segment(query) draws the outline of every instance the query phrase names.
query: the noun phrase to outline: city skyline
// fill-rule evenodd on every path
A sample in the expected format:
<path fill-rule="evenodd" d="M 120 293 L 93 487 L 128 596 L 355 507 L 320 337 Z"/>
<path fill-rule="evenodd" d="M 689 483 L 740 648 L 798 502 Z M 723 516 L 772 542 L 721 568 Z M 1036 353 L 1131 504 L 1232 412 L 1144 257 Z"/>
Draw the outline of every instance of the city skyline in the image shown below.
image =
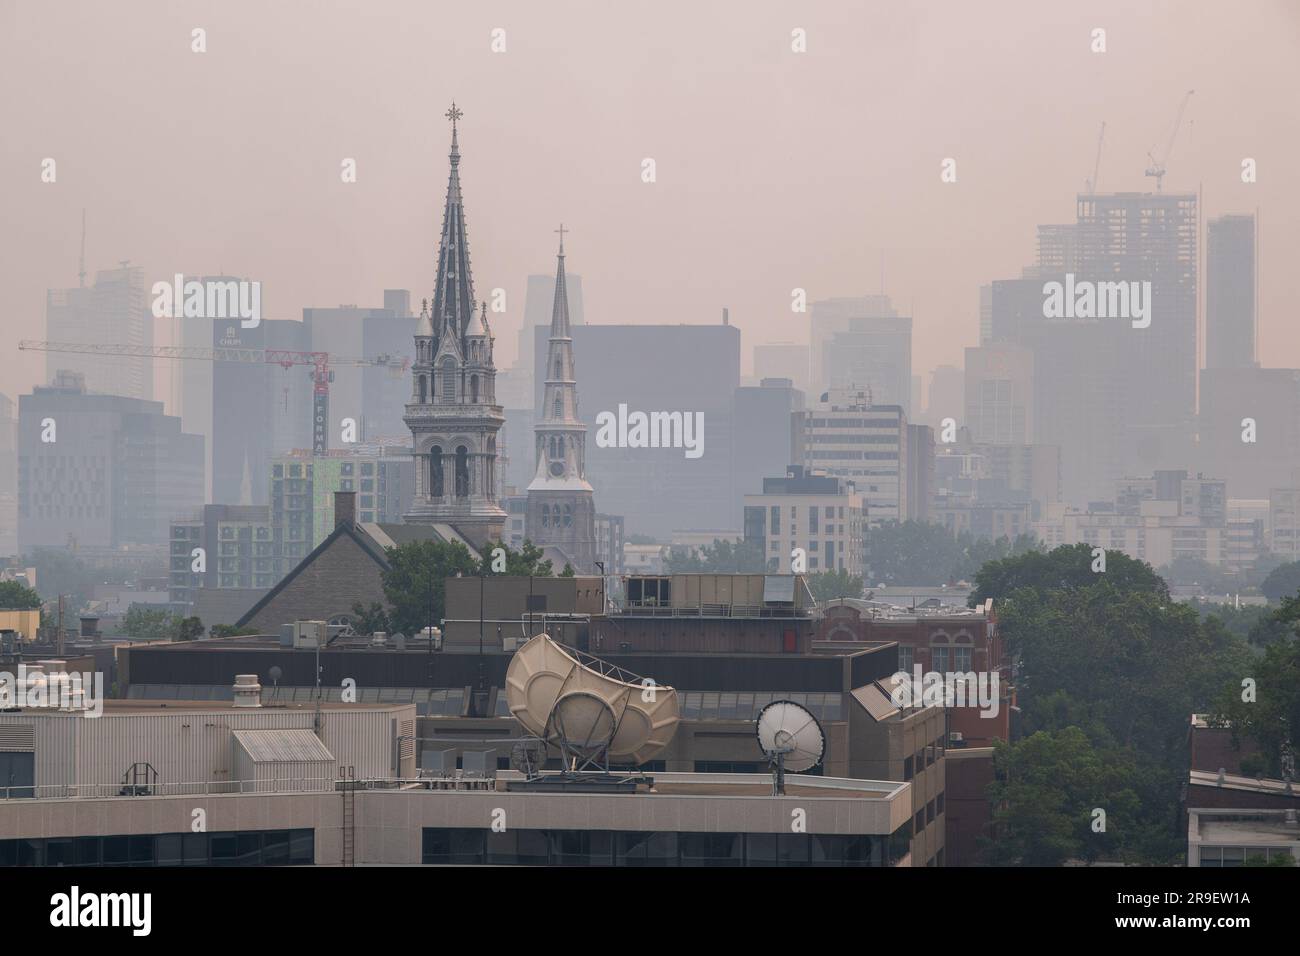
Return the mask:
<path fill-rule="evenodd" d="M 229 96 L 213 99 L 202 64 L 246 53 L 252 37 L 281 36 L 283 12 L 226 6 L 196 13 L 208 32 L 207 53 L 190 52 L 190 23 L 168 13 L 142 21 L 128 39 L 104 12 L 74 4 L 55 9 L 0 7 L 17 32 L 57 31 L 60 46 L 15 49 L 0 69 L 53 73 L 47 117 L 85 112 L 76 136 L 16 103 L 10 126 L 33 156 L 3 148 L 0 171 L 15 184 L 13 226 L 0 250 L 21 321 L 7 323 L 0 347 L 42 336 L 38 317 L 46 290 L 75 285 L 82 207 L 88 210 L 87 262 L 92 272 L 128 258 L 153 281 L 183 271 L 245 275 L 263 281 L 266 316 L 294 320 L 305 309 L 373 300 L 383 288 L 427 288 L 439 198 L 428 175 L 442 156 L 437 135 L 446 101 L 458 96 L 472 134 L 479 285 L 507 291 L 507 312 L 493 316 L 509 367 L 528 275 L 547 272 L 548 234 L 562 217 L 584 259 L 592 323 L 712 323 L 725 307 L 744 334 L 744 369 L 755 345 L 803 338 L 811 316 L 790 311 L 791 289 L 804 288 L 810 301 L 882 291 L 915 323 L 914 370 L 959 363 L 964 348 L 978 344 L 978 288 L 1031 264 L 1037 224 L 1066 221 L 1092 170 L 1099 125 L 1107 122 L 1098 191 L 1148 191 L 1147 151 L 1162 149 L 1185 90 L 1196 89 L 1169 159 L 1165 190 L 1201 190 L 1202 222 L 1226 214 L 1259 214 L 1259 353 L 1277 366 L 1300 366 L 1300 339 L 1289 332 L 1285 267 L 1296 248 L 1284 225 L 1300 215 L 1278 169 L 1300 139 L 1300 128 L 1282 104 L 1294 58 L 1237 55 L 1231 39 L 1244 32 L 1265 45 L 1294 43 L 1300 21 L 1284 4 L 1260 7 L 1249 20 L 1207 4 L 1183 18 L 1102 6 L 1085 18 L 1023 7 L 1024 16 L 989 18 L 951 4 L 927 14 L 875 11 L 856 14 L 758 5 L 734 22 L 720 11 L 692 13 L 692 29 L 674 30 L 654 17 L 634 42 L 608 10 L 552 21 L 524 5 L 487 15 L 437 10 L 465 41 L 443 51 L 431 78 L 387 55 L 378 80 L 363 68 L 339 80 L 331 94 L 303 83 L 327 51 L 388 49 L 367 33 L 390 24 L 327 10 L 302 27 L 309 42 L 289 47 L 303 74 L 245 62 Z M 957 88 L 924 67 L 957 30 L 1018 51 L 1017 69 L 991 69 L 973 53 L 970 81 Z M 175 90 L 161 90 L 132 69 L 121 75 L 111 103 L 75 76 L 94 68 L 105 36 L 117 50 L 155 45 L 148 62 L 175 75 Z M 149 149 L 145 127 L 176 115 L 174 97 L 187 95 L 214 133 L 178 139 L 166 155 Z M 1065 110 L 1043 111 L 1035 94 L 1013 79 L 1050 60 L 1071 65 L 1053 96 Z M 18 355 L 14 392 L 44 383 L 43 357 Z M 233 130 L 264 143 L 257 155 L 205 148 Z M 871 52 L 871 66 L 843 90 L 850 41 Z M 888 103 L 860 87 L 892 69 L 911 84 L 891 83 Z M 650 88 L 633 74 L 662 60 L 674 65 Z M 159 242 L 159 209 L 189 226 Z M 563 127 L 552 129 L 540 99 L 567 105 Z M 597 92 L 580 83 L 581 72 L 597 69 L 610 80 Z M 1240 183 L 1241 158 L 1259 161 L 1258 183 Z M 260 104 L 247 95 L 258 81 L 282 94 Z M 869 117 L 845 108 L 849 92 L 866 94 Z M 1117 87 L 1140 75 L 1145 95 L 1120 98 Z M 1105 54 L 1088 49 L 1094 25 L 1108 29 Z M 59 160 L 57 183 L 41 183 L 41 159 Z M 356 159 L 357 182 L 340 183 L 339 163 Z M 436 12 L 413 6 L 402 18 L 415 27 Z M 439 32 L 415 29 L 388 38 L 397 45 Z M 1277 122 L 1253 125 L 1243 97 Z M 657 182 L 641 182 L 641 161 L 656 159 Z M 536 69 L 559 54 L 565 68 L 537 78 Z M 956 159 L 957 182 L 940 182 L 945 158 Z M 806 30 L 807 53 L 791 51 L 793 29 Z M 383 82 L 385 109 L 372 110 L 372 84 Z M 693 106 L 680 96 L 687 84 L 704 92 Z M 277 102 L 297 109 L 287 132 Z M 499 20 L 506 52 L 490 50 Z M 800 236 L 800 257 L 787 254 L 791 234 Z M 529 143 L 527 176 L 514 163 Z"/>

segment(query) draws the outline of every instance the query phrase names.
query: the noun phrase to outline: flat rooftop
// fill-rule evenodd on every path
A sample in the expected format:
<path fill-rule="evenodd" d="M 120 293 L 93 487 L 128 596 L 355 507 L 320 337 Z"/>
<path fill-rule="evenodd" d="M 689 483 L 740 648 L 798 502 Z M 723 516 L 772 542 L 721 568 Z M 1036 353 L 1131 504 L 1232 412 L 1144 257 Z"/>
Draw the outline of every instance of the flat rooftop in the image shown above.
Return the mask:
<path fill-rule="evenodd" d="M 265 704 L 259 707 L 236 707 L 231 700 L 168 700 L 152 701 L 129 699 L 104 699 L 102 703 L 104 716 L 154 715 L 179 712 L 202 713 L 220 712 L 229 713 L 281 713 L 286 711 L 311 712 L 317 707 L 315 702 Z M 370 702 L 344 703 L 340 701 L 321 700 L 320 708 L 323 712 L 369 710 L 398 710 L 411 707 L 413 704 Z M 7 717 L 83 717 L 82 712 L 52 708 L 28 707 L 0 711 L 0 722 Z"/>

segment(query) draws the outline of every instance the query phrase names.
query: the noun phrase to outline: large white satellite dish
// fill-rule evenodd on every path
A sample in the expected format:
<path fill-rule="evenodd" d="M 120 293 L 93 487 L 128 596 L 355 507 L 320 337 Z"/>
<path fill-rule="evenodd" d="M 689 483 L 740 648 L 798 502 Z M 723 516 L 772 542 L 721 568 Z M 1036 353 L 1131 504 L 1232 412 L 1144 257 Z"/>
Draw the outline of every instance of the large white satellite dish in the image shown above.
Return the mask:
<path fill-rule="evenodd" d="M 782 795 L 784 791 L 784 772 L 788 770 L 794 772 L 806 771 L 817 767 L 822 761 L 825 749 L 825 735 L 815 716 L 803 706 L 788 700 L 776 700 L 765 706 L 755 720 L 755 729 L 759 747 L 774 767 L 774 795 Z"/>
<path fill-rule="evenodd" d="M 508 708 L 528 733 L 560 749 L 566 760 L 566 770 L 596 765 L 608 770 L 608 762 L 639 765 L 661 751 L 673 739 L 679 719 L 679 704 L 675 689 L 653 683 L 614 665 L 559 644 L 544 633 L 534 636 L 514 653 L 505 676 Z"/>

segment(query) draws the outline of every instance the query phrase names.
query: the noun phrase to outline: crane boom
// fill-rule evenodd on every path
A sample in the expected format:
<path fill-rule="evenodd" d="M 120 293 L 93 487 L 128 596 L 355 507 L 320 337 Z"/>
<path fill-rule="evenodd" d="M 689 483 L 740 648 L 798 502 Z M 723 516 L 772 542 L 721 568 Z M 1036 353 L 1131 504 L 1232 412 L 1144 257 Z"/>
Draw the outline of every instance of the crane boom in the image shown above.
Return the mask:
<path fill-rule="evenodd" d="M 408 361 L 384 354 L 373 359 L 330 356 L 327 352 L 225 347 L 139 346 L 116 344 L 96 344 L 22 340 L 18 349 L 52 352 L 165 359 L 232 362 L 246 364 L 274 364 L 286 369 L 296 366 L 311 366 L 313 386 L 313 452 L 323 455 L 328 447 L 328 397 L 331 366 L 356 367 L 385 367 L 404 371 Z"/>
<path fill-rule="evenodd" d="M 1182 100 L 1174 124 L 1164 148 L 1158 159 L 1148 151 L 1148 157 L 1151 161 L 1152 165 L 1145 170 L 1145 175 L 1156 179 L 1157 192 L 1161 191 L 1163 178 L 1166 173 L 1166 163 L 1172 150 L 1188 101 L 1195 91 L 1188 90 Z"/>
<path fill-rule="evenodd" d="M 1097 146 L 1092 177 L 1087 181 L 1088 193 L 1090 196 L 1095 194 L 1098 180 L 1099 168 L 1106 125 L 1105 121 L 1102 121 Z"/>

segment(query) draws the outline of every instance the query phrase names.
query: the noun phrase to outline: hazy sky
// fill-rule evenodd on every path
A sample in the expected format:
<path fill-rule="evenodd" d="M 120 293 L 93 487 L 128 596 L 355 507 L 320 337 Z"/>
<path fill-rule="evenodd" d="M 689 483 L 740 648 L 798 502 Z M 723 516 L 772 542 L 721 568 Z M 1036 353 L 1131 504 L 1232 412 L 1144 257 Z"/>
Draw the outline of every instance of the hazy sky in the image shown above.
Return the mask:
<path fill-rule="evenodd" d="M 1016 275 L 1034 256 L 1036 223 L 1073 221 L 1075 195 L 1091 172 L 1100 122 L 1107 122 L 1099 189 L 1149 190 L 1147 150 L 1162 150 L 1185 90 L 1196 89 L 1168 164 L 1166 191 L 1203 189 L 1206 215 L 1261 210 L 1260 353 L 1267 366 L 1300 366 L 1293 277 L 1299 256 L 1300 2 L 1262 2 L 724 2 L 253 2 L 0 0 L 0 283 L 6 305 L 0 343 L 9 373 L 0 390 L 15 395 L 44 378 L 44 354 L 17 352 L 19 338 L 44 338 L 44 290 L 76 284 L 81 208 L 88 209 L 87 271 L 130 259 L 153 281 L 178 273 L 232 273 L 262 280 L 265 316 L 298 319 L 304 306 L 381 305 L 383 287 L 410 287 L 415 300 L 430 293 L 447 171 L 449 101 L 461 106 L 462 169 L 477 294 L 506 288 L 510 313 L 494 317 L 501 366 L 512 360 L 527 274 L 553 270 L 557 223 L 565 221 L 569 270 L 583 275 L 587 322 L 715 323 L 724 305 L 743 332 L 743 368 L 759 341 L 807 341 L 807 316 L 790 313 L 791 288 L 806 287 L 810 299 L 880 291 L 883 254 L 885 291 L 915 319 L 914 372 L 962 362 L 962 347 L 977 344 L 979 284 Z M 1240 183 L 1240 160 L 1257 159 L 1258 183 Z M 940 182 L 942 158 L 957 159 L 958 183 Z M 339 181 L 344 157 L 357 159 L 358 183 Z M 42 158 L 56 158 L 58 183 L 41 183 Z M 1107 53 L 1090 52 L 1090 30 L 1107 30 Z M 191 53 L 192 28 L 207 30 L 207 53 Z M 641 182 L 642 158 L 656 159 L 657 183 Z M 791 52 L 792 29 L 807 30 L 807 53 Z M 495 27 L 506 30 L 507 53 L 490 51 Z"/>

